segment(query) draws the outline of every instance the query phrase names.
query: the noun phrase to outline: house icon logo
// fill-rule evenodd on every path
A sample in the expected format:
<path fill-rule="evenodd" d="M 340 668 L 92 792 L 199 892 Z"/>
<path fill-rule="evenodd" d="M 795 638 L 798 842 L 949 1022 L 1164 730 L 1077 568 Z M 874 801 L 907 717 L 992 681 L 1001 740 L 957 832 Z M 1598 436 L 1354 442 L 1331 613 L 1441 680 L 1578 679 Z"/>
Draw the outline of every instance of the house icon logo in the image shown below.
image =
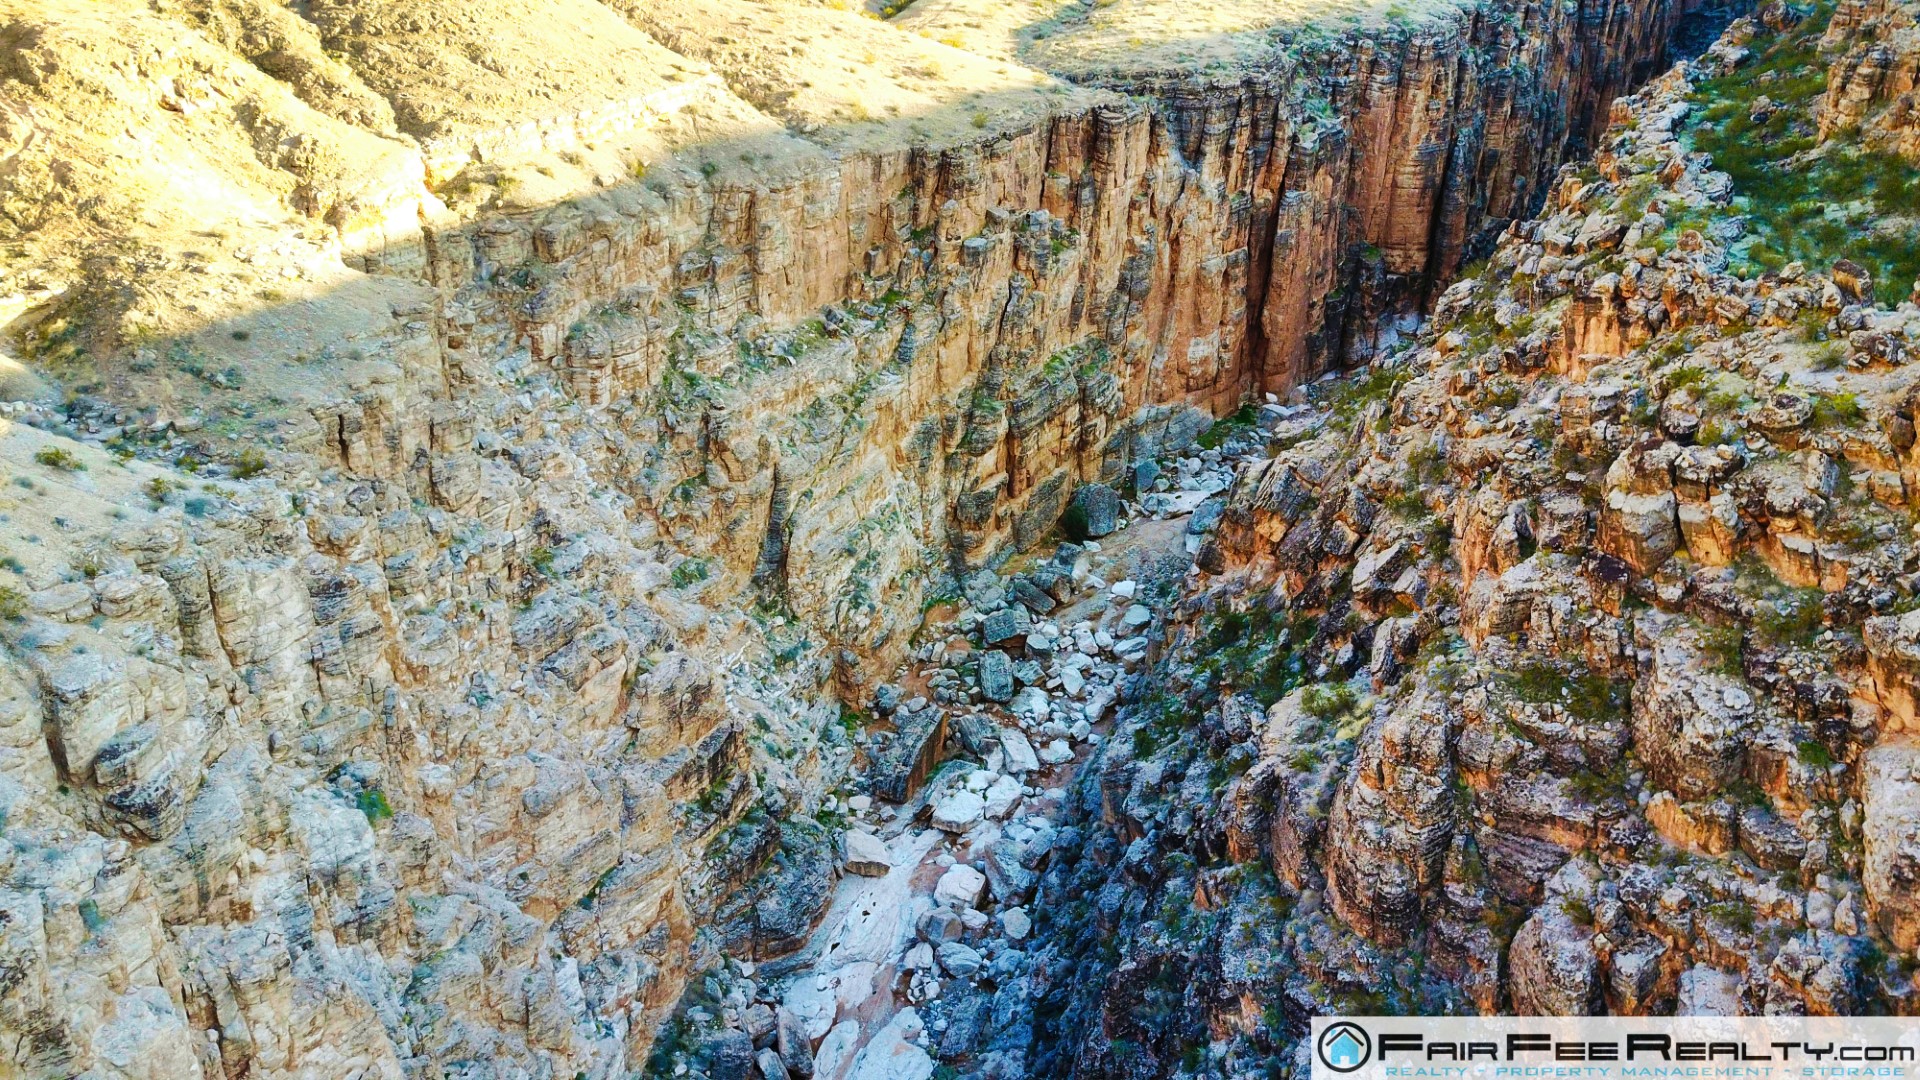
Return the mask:
<path fill-rule="evenodd" d="M 1372 1052 L 1371 1040 L 1365 1029 L 1349 1021 L 1331 1025 L 1322 1032 L 1316 1044 L 1316 1052 L 1320 1063 L 1337 1073 L 1352 1073 L 1368 1063 Z"/>

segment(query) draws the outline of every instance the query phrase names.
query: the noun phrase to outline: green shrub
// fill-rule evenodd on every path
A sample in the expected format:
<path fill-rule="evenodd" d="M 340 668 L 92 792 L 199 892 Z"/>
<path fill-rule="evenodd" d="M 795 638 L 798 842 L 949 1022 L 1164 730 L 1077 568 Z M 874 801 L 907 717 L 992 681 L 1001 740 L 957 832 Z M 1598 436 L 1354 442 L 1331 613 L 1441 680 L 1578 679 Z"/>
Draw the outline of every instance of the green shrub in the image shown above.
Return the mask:
<path fill-rule="evenodd" d="M 1521 398 L 1521 389 L 1517 383 L 1508 379 L 1502 379 L 1489 384 L 1485 400 L 1486 404 L 1493 408 L 1510 409 L 1518 405 Z"/>
<path fill-rule="evenodd" d="M 1824 594 L 1819 588 L 1782 589 L 1773 596 L 1755 601 L 1754 626 L 1768 642 L 1779 645 L 1809 644 L 1825 625 Z"/>
<path fill-rule="evenodd" d="M 239 453 L 230 466 L 231 472 L 235 478 L 246 479 L 256 476 L 265 471 L 269 464 L 264 452 L 254 447 L 248 447 Z"/>
<path fill-rule="evenodd" d="M 1623 759 L 1604 770 L 1582 769 L 1569 778 L 1569 787 L 1575 795 L 1591 803 L 1599 803 L 1621 795 L 1626 784 L 1626 767 Z"/>
<path fill-rule="evenodd" d="M 74 454 L 62 447 L 48 446 L 41 449 L 35 453 L 34 460 L 41 465 L 61 471 L 84 471 L 87 467 Z"/>
<path fill-rule="evenodd" d="M 1407 371 L 1371 368 L 1364 374 L 1340 383 L 1331 396 L 1329 403 L 1336 419 L 1344 426 L 1350 427 L 1366 409 L 1376 402 L 1388 402 L 1410 376 Z"/>
<path fill-rule="evenodd" d="M 1407 489 L 1396 494 L 1387 500 L 1387 509 L 1396 516 L 1411 521 L 1423 521 L 1433 514 L 1426 500 L 1424 491 L 1418 485 L 1410 485 Z"/>
<path fill-rule="evenodd" d="M 541 545 L 535 547 L 529 555 L 529 563 L 535 572 L 544 577 L 551 577 L 555 556 L 554 552 L 549 546 Z"/>
<path fill-rule="evenodd" d="M 1138 759 L 1150 759 L 1158 747 L 1156 736 L 1148 726 L 1143 725 L 1134 729 L 1131 734 L 1131 745 L 1134 757 Z"/>
<path fill-rule="evenodd" d="M 1857 425 L 1863 418 L 1863 412 L 1855 395 L 1850 392 L 1841 391 L 1836 393 L 1815 395 L 1813 402 L 1812 425 L 1817 428 L 1831 428 Z"/>
<path fill-rule="evenodd" d="M 1245 403 L 1233 414 L 1217 421 L 1197 438 L 1196 445 L 1203 449 L 1215 449 L 1237 432 L 1251 429 L 1258 418 L 1251 403 Z"/>
<path fill-rule="evenodd" d="M 1302 708 L 1311 716 L 1322 721 L 1328 721 L 1343 715 L 1354 705 L 1357 699 L 1353 689 L 1345 684 L 1321 684 L 1309 687 L 1302 694 Z"/>
<path fill-rule="evenodd" d="M 1707 910 L 1710 916 L 1738 931 L 1749 933 L 1755 929 L 1757 922 L 1756 914 L 1752 906 L 1744 901 L 1731 899 L 1708 905 Z"/>
<path fill-rule="evenodd" d="M 383 791 L 378 788 L 370 788 L 358 792 L 355 797 L 356 806 L 366 817 L 371 824 L 377 824 L 393 817 L 393 810 Z"/>
<path fill-rule="evenodd" d="M 1663 377 L 1668 393 L 1703 385 L 1708 380 L 1708 371 L 1697 365 L 1685 364 L 1666 372 Z"/>
<path fill-rule="evenodd" d="M 1695 436 L 1695 443 L 1704 447 L 1733 443 L 1741 438 L 1742 433 L 1737 424 L 1726 423 L 1715 419 L 1709 419 L 1702 422 Z"/>
<path fill-rule="evenodd" d="M 177 485 L 163 476 L 153 476 L 141 488 L 149 499 L 157 505 L 166 503 L 171 493 L 177 489 Z"/>
<path fill-rule="evenodd" d="M 1825 769 L 1832 765 L 1834 760 L 1828 748 L 1818 740 L 1808 739 L 1800 742 L 1797 747 L 1797 756 L 1801 762 L 1815 768 Z"/>
<path fill-rule="evenodd" d="M 1742 674 L 1744 649 L 1743 632 L 1738 626 L 1709 626 L 1701 627 L 1700 636 L 1703 655 L 1709 659 L 1711 669 L 1722 674 L 1736 676 Z"/>
<path fill-rule="evenodd" d="M 710 572 L 707 560 L 694 558 L 684 560 L 674 567 L 670 575 L 670 584 L 675 588 L 683 588 L 708 579 Z"/>
<path fill-rule="evenodd" d="M 1505 677 L 1506 686 L 1521 700 L 1533 704 L 1555 705 L 1584 720 L 1600 720 L 1620 717 L 1627 708 L 1630 688 L 1625 680 L 1610 679 L 1594 673 L 1570 674 L 1544 662 L 1535 662 Z"/>
<path fill-rule="evenodd" d="M 27 609 L 26 597 L 19 589 L 9 586 L 0 585 L 0 620 L 16 621 L 24 617 Z"/>

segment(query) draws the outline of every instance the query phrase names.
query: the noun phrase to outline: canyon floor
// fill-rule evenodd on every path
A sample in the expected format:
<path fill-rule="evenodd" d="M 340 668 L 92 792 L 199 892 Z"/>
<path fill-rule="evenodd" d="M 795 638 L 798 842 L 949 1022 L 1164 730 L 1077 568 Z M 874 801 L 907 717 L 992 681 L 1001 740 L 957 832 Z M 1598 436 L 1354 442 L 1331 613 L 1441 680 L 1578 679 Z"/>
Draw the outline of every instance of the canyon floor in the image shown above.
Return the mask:
<path fill-rule="evenodd" d="M 1920 1013 L 1920 389 L 1920 5 L 1911 0 L 1705 5 L 1686 0 L 1378 2 L 623 0 L 316 0 L 0 1 L 0 1077 L 837 1080 L 1296 1077 L 1309 1018 L 1330 1013 Z"/>

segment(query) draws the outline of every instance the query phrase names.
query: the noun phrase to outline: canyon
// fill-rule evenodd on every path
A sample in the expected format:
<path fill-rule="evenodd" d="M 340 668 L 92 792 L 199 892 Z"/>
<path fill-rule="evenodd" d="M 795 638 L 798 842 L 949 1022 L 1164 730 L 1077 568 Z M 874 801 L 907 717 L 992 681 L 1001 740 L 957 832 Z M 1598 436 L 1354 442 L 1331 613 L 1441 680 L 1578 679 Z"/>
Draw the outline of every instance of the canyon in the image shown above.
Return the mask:
<path fill-rule="evenodd" d="M 1709 10 L 1677 0 L 1330 3 L 924 0 L 881 11 L 804 0 L 433 4 L 420 0 L 0 1 L 0 468 L 0 1076 L 1226 1077 L 1292 1074 L 1307 1017 L 1330 1012 L 1914 1012 L 1920 900 L 1913 356 L 1920 37 L 1911 0 Z"/>

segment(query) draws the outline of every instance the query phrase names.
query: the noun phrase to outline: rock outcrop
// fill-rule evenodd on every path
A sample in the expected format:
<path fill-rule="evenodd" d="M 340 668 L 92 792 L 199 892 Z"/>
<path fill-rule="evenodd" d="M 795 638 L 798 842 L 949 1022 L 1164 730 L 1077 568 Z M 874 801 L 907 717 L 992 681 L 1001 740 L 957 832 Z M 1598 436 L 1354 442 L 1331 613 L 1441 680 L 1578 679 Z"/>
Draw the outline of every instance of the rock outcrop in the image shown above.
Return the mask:
<path fill-rule="evenodd" d="M 1479 274 L 1444 291 L 1420 336 L 1342 383 L 1317 384 L 1259 412 L 1269 451 L 1241 464 L 1214 531 L 1200 547 L 1149 676 L 1130 686 L 1113 730 L 1073 793 L 1091 836 L 1043 875 L 1034 906 L 1061 912 L 1067 928 L 1038 937 L 1026 978 L 1043 988 L 1029 1060 L 1036 1075 L 1251 1075 L 1292 1062 L 1309 1017 L 1334 1012 L 1906 1014 L 1914 1009 L 1914 722 L 1913 353 L 1920 317 L 1904 277 L 1915 271 L 1893 238 L 1911 226 L 1903 169 L 1861 183 L 1854 230 L 1821 233 L 1764 182 L 1826 182 L 1890 160 L 1905 91 L 1861 92 L 1851 121 L 1828 125 L 1834 95 L 1869 64 L 1905 70 L 1912 5 L 1844 4 L 1809 15 L 1775 4 L 1739 21 L 1705 54 L 1618 103 L 1592 162 L 1563 169 L 1541 215 L 1510 226 Z"/>
<path fill-rule="evenodd" d="M 1862 975 L 1874 933 L 1911 949 L 1912 813 L 1903 800 L 1914 666 L 1897 529 L 1877 551 L 1835 525 L 1844 499 L 1903 509 L 1914 422 L 1898 376 L 1913 337 L 1904 313 L 1864 303 L 1889 277 L 1880 262 L 1729 277 L 1725 178 L 1678 147 L 1678 76 L 1624 112 L 1589 175 L 1558 170 L 1601 135 L 1613 99 L 1660 69 L 1682 2 L 1434 4 L 1334 31 L 1306 22 L 1234 28 L 1194 69 L 1161 63 L 1171 45 L 1102 51 L 1103 23 L 1000 44 L 961 4 L 918 4 L 892 25 L 826 4 L 555 0 L 535 19 L 504 3 L 49 2 L 7 6 L 0 169 L 7 331 L 0 661 L 0 1027 L 29 1075 L 446 1075 L 476 1061 L 531 1075 L 626 1076 L 654 1060 L 719 1075 L 925 1076 L 940 1060 L 1033 1075 L 1165 1073 L 1206 1032 L 1261 1060 L 1311 1011 L 1379 1006 L 1399 949 L 1433 947 L 1429 1003 L 1658 1008 L 1764 956 L 1734 993 L 1826 1011 L 1902 996 Z M 1904 5 L 1858 3 L 1833 16 L 1829 101 L 1899 150 L 1911 65 L 1864 45 L 1910 37 Z M 984 570 L 1065 532 L 1093 542 L 1148 521 L 1217 580 L 1173 611 L 1135 578 L 1088 586 L 1090 545 L 1066 544 L 1004 579 Z M 1818 312 L 1842 373 L 1763 386 L 1760 352 Z M 1790 888 L 1705 865 L 1680 882 L 1622 864 L 1656 844 L 1825 876 Z M 776 994 L 811 950 L 842 869 L 887 903 L 830 917 L 831 981 Z M 1766 625 L 1833 627 L 1838 668 L 1771 639 L 1706 672 L 1756 610 Z M 878 796 L 946 834 L 866 835 Z M 1651 358 L 1682 335 L 1715 365 L 1707 382 Z M 1790 950 L 1748 949 L 1755 919 L 1805 921 Z M 1738 379 L 1747 441 L 1706 438 Z M 915 1001 L 867 1026 L 851 1005 L 891 996 L 890 971 Z M 937 841 L 963 850 L 928 892 L 911 879 Z M 665 1019 L 697 1015 L 708 1042 L 654 1044 Z M 1117 951 L 1071 979 L 1067 951 L 1106 937 Z M 1378 355 L 1379 367 L 1339 391 L 1314 379 Z M 885 682 L 909 663 L 939 669 L 921 691 Z M 936 767 L 957 751 L 980 761 L 959 784 Z M 1445 290 L 1499 236 L 1488 274 Z M 1092 758 L 1072 794 L 1038 786 Z M 1421 311 L 1437 304 L 1438 327 L 1404 352 Z M 1747 597 L 1752 558 L 1780 580 Z M 1121 702 L 1125 735 L 1094 731 Z"/>

